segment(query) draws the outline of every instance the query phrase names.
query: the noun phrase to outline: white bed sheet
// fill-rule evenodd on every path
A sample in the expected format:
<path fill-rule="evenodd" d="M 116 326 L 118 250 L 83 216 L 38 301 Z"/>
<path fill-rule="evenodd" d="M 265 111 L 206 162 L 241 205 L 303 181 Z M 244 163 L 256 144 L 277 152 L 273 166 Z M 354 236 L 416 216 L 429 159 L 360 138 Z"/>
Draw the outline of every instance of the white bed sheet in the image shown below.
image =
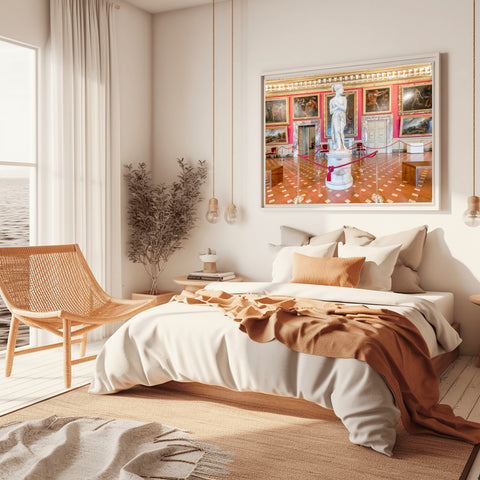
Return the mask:
<path fill-rule="evenodd" d="M 416 297 L 422 298 L 431 302 L 435 304 L 438 309 L 448 322 L 450 324 L 454 324 L 454 296 L 452 292 L 446 292 L 428 291 L 424 293 L 412 294 Z"/>
<path fill-rule="evenodd" d="M 172 380 L 183 382 L 196 382 L 222 386 L 239 391 L 254 391 L 307 399 L 334 411 L 348 429 L 350 441 L 388 455 L 392 455 L 396 434 L 396 427 L 400 414 L 392 394 L 380 375 L 366 363 L 352 359 L 335 359 L 294 352 L 279 342 L 256 343 L 238 329 L 238 325 L 223 314 L 220 308 L 202 305 L 190 305 L 173 302 L 144 311 L 122 326 L 106 343 L 97 359 L 94 377 L 90 389 L 90 393 L 113 393 L 138 385 L 157 385 Z M 456 333 L 432 303 L 423 299 L 384 292 L 363 291 L 361 295 L 353 289 L 301 285 L 297 284 L 233 283 L 210 284 L 208 288 L 228 290 L 239 293 L 253 292 L 272 295 L 288 295 L 338 301 L 376 305 L 384 305 L 405 315 L 420 326 L 431 351 L 435 351 L 436 346 L 446 350 L 455 348 L 460 341 Z M 439 337 L 435 339 L 435 329 Z"/>

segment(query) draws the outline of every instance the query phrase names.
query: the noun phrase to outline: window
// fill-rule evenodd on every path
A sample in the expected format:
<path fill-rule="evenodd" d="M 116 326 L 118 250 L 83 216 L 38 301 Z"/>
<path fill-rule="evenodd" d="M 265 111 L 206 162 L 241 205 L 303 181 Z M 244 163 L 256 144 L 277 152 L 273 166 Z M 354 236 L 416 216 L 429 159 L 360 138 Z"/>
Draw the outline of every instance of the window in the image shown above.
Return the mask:
<path fill-rule="evenodd" d="M 37 52 L 35 48 L 0 39 L 0 246 L 22 246 L 30 244 L 35 238 L 37 158 Z M 10 315 L 2 301 L 0 307 L 0 350 L 6 347 L 10 319 Z M 28 328 L 24 328 L 18 335 L 17 345 L 29 343 Z"/>

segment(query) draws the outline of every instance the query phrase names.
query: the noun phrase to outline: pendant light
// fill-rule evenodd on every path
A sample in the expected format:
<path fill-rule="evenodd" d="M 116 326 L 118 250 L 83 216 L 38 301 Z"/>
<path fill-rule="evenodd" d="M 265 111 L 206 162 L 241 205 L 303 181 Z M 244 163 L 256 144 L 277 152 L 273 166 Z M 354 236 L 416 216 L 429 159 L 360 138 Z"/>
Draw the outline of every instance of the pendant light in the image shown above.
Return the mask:
<path fill-rule="evenodd" d="M 231 201 L 225 213 L 225 219 L 228 224 L 235 224 L 238 219 L 238 212 L 233 200 L 234 194 L 234 0 L 231 0 Z"/>
<path fill-rule="evenodd" d="M 206 220 L 210 223 L 217 223 L 219 219 L 218 199 L 215 196 L 215 0 L 212 0 L 212 53 L 213 51 L 212 60 L 213 67 L 212 70 L 212 196 L 209 201 L 208 206 L 208 210 L 205 216 Z"/>
<path fill-rule="evenodd" d="M 463 216 L 463 220 L 466 225 L 472 227 L 480 226 L 480 198 L 476 194 L 475 188 L 476 186 L 476 145 L 475 141 L 476 129 L 476 84 L 475 80 L 476 68 L 476 25 L 475 0 L 473 0 L 473 93 L 472 97 L 473 103 L 473 143 L 472 166 L 473 195 L 468 197 L 468 207 Z"/>

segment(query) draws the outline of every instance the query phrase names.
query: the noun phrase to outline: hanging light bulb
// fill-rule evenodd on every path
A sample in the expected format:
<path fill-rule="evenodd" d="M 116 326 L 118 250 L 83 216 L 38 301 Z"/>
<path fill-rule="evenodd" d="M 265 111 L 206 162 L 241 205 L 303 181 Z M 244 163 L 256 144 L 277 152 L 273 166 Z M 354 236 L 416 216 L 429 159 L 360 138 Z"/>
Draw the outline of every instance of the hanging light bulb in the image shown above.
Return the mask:
<path fill-rule="evenodd" d="M 470 227 L 476 227 L 480 225 L 480 197 L 474 195 L 468 197 L 468 206 L 467 210 L 463 213 L 463 220 L 466 225 Z"/>
<path fill-rule="evenodd" d="M 218 203 L 218 199 L 214 197 L 212 197 L 209 201 L 208 210 L 205 216 L 206 220 L 210 223 L 214 224 L 218 222 L 220 216 L 219 214 Z"/>
<path fill-rule="evenodd" d="M 229 224 L 234 224 L 236 223 L 238 219 L 238 215 L 237 208 L 234 203 L 230 203 L 225 213 L 225 221 Z"/>
<path fill-rule="evenodd" d="M 473 195 L 467 198 L 468 206 L 463 215 L 463 220 L 466 225 L 470 227 L 476 227 L 480 225 L 480 198 L 475 194 L 476 178 L 476 143 L 475 145 L 476 127 L 475 123 L 476 117 L 475 108 L 476 100 L 475 96 L 476 92 L 475 76 L 476 74 L 475 70 L 476 62 L 476 18 L 475 0 L 473 0 L 473 69 L 473 99 L 472 103 L 473 115 L 473 143 L 472 166 L 473 188 Z"/>
<path fill-rule="evenodd" d="M 212 62 L 213 66 L 212 71 L 212 196 L 209 201 L 207 212 L 205 216 L 207 222 L 215 224 L 219 219 L 219 215 L 218 200 L 215 196 L 215 0 L 212 0 Z"/>
<path fill-rule="evenodd" d="M 235 224 L 238 220 L 238 212 L 233 200 L 234 192 L 234 0 L 232 0 L 231 3 L 231 201 L 225 213 L 225 220 L 229 225 Z"/>

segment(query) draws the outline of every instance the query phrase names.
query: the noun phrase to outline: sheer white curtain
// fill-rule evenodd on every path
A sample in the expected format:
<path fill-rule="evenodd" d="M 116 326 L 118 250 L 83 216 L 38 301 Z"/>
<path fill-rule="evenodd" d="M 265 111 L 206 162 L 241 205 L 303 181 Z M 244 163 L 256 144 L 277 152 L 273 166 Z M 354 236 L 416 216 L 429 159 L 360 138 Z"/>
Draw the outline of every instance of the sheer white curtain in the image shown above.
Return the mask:
<path fill-rule="evenodd" d="M 118 243 L 120 239 L 120 184 L 121 178 L 118 147 L 118 102 L 115 18 L 115 6 L 110 0 L 50 0 L 50 23 L 51 35 L 49 47 L 45 60 L 45 82 L 46 100 L 42 106 L 45 111 L 43 136 L 49 139 L 43 145 L 43 157 L 40 162 L 39 201 L 39 243 L 78 243 L 100 284 L 110 293 L 119 294 L 112 291 L 115 264 L 114 257 L 120 250 Z M 43 343 L 44 338 L 36 338 L 32 343 Z"/>

